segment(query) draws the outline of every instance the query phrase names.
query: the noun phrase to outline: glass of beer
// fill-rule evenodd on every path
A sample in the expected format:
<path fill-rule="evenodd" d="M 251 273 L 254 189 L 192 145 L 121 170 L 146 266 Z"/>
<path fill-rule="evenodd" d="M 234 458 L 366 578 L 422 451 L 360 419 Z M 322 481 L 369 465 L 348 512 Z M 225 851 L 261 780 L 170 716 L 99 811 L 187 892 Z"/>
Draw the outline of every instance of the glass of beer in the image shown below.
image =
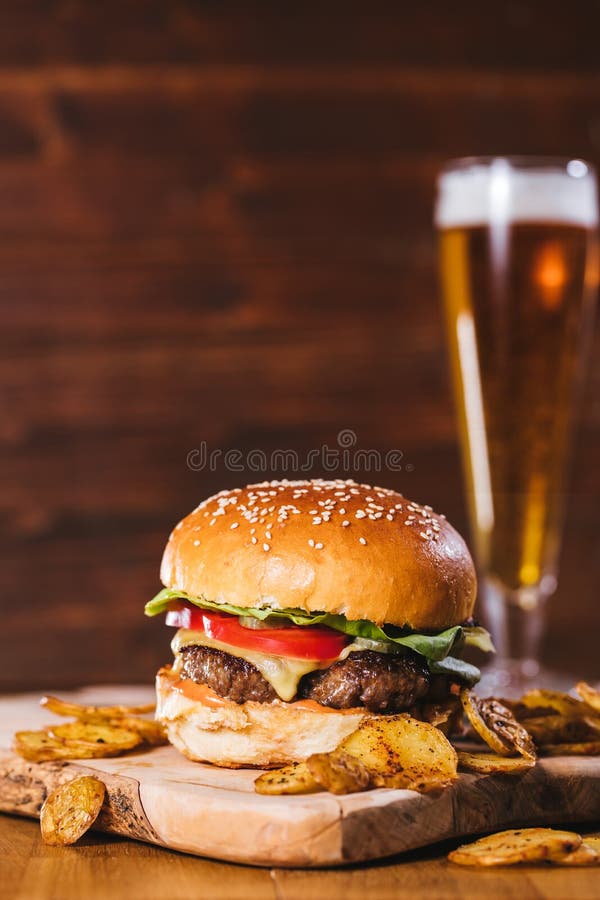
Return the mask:
<path fill-rule="evenodd" d="M 532 678 L 541 683 L 539 655 L 546 601 L 556 588 L 569 453 L 597 285 L 597 199 L 595 171 L 580 159 L 510 158 L 467 158 L 448 163 L 439 176 L 435 219 L 440 235 L 441 277 L 469 512 L 480 586 L 480 609 L 494 637 L 498 654 L 487 679 L 487 686 L 518 691 Z"/>

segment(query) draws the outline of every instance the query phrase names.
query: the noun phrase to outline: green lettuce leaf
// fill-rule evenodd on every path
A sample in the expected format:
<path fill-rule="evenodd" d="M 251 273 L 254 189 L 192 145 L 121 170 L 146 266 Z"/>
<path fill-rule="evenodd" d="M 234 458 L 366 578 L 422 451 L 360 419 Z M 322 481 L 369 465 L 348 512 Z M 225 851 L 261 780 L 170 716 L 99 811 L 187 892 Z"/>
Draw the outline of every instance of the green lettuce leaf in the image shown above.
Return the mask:
<path fill-rule="evenodd" d="M 154 616 L 166 611 L 171 601 L 181 599 L 201 608 L 211 609 L 235 615 L 260 619 L 283 619 L 301 626 L 322 624 L 351 636 L 377 641 L 382 641 L 417 652 L 431 662 L 439 662 L 451 658 L 451 652 L 460 650 L 465 646 L 474 646 L 485 651 L 494 650 L 489 635 L 482 627 L 453 626 L 437 634 L 424 634 L 387 626 L 380 627 L 367 620 L 348 620 L 345 616 L 318 612 L 310 613 L 297 609 L 241 608 L 225 603 L 219 604 L 178 591 L 165 588 L 145 605 L 145 615 Z M 464 668 L 467 664 L 457 660 Z M 479 672 L 472 665 L 470 669 Z"/>
<path fill-rule="evenodd" d="M 431 673 L 456 677 L 470 685 L 476 684 L 479 680 L 481 676 L 480 670 L 475 666 L 458 658 L 449 656 L 440 661 L 428 660 L 428 666 Z"/>

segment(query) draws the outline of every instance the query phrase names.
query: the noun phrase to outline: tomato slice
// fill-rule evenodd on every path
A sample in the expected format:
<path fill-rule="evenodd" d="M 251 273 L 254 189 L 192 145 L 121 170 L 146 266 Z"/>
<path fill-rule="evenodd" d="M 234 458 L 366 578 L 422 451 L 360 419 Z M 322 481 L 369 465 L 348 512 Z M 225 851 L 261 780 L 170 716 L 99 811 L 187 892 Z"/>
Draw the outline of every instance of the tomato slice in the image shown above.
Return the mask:
<path fill-rule="evenodd" d="M 298 659 L 324 661 L 336 658 L 349 641 L 346 635 L 324 626 L 301 626 L 291 625 L 278 628 L 271 627 L 255 629 L 244 627 L 236 616 L 202 609 L 185 604 L 179 604 L 167 611 L 166 624 L 173 627 L 202 631 L 207 637 L 241 648 L 258 651 L 267 654 Z"/>

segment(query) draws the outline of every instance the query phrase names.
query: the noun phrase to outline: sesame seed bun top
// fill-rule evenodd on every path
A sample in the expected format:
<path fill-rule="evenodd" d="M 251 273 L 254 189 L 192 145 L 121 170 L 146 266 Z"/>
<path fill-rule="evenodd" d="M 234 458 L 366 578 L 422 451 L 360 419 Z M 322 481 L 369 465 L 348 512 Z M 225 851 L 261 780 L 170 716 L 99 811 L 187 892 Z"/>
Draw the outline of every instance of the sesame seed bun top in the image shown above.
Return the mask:
<path fill-rule="evenodd" d="M 349 619 L 362 619 L 418 629 L 439 630 L 462 622 L 472 614 L 477 586 L 472 560 L 463 539 L 442 516 L 392 490 L 346 480 L 272 481 L 224 491 L 204 501 L 175 527 L 166 546 L 161 565 L 161 578 L 165 586 L 216 602 L 243 607 L 293 608 L 342 614 Z"/>

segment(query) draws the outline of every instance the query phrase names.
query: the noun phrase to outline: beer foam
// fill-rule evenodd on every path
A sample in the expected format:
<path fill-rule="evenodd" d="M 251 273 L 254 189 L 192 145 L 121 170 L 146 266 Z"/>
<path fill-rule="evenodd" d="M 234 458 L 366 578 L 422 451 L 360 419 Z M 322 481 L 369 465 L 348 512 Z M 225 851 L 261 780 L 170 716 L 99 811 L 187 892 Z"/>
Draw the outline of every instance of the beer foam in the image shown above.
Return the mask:
<path fill-rule="evenodd" d="M 507 160 L 497 160 L 488 165 L 478 164 L 441 173 L 438 180 L 438 198 L 435 213 L 435 221 L 438 228 L 464 227 L 507 222 L 555 222 L 590 227 L 596 226 L 598 221 L 597 195 L 594 175 L 582 161 L 574 160 L 568 163 L 566 170 L 530 169 L 514 169 Z"/>

